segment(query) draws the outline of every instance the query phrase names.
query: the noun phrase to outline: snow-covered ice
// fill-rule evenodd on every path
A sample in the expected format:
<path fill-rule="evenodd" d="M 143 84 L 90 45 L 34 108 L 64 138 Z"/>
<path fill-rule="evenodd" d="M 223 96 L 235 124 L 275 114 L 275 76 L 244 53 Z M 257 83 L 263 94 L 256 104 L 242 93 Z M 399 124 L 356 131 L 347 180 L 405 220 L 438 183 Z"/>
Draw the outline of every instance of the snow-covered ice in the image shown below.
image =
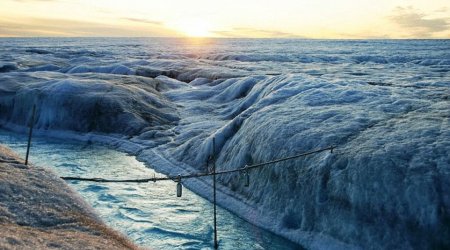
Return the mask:
<path fill-rule="evenodd" d="M 37 133 L 89 140 L 100 140 L 118 148 L 133 153 L 159 171 L 172 174 L 205 171 L 206 162 L 212 151 L 212 138 L 216 137 L 217 169 L 231 169 L 332 145 L 338 146 L 334 153 L 324 153 L 251 171 L 250 187 L 246 188 L 239 173 L 219 176 L 221 195 L 220 204 L 250 221 L 310 248 L 350 245 L 365 248 L 429 248 L 449 246 L 450 190 L 450 40 L 389 40 L 353 41 L 223 39 L 194 43 L 181 39 L 75 39 L 0 39 L 0 119 L 4 127 L 17 130 L 23 129 L 33 103 L 38 105 Z M 195 181 L 186 183 L 193 191 L 206 196 L 205 187 L 209 182 Z"/>

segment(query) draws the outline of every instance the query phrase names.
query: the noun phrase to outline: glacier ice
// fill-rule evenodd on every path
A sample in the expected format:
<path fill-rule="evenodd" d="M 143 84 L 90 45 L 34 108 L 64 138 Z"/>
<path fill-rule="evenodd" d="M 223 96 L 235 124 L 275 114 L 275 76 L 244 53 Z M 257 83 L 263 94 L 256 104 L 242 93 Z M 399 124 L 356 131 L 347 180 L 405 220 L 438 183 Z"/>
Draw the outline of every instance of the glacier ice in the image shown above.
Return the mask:
<path fill-rule="evenodd" d="M 310 248 L 320 248 L 350 245 L 363 248 L 433 248 L 450 246 L 450 123 L 450 44 L 449 40 L 401 41 L 382 40 L 370 41 L 253 40 L 213 40 L 204 45 L 191 44 L 181 39 L 63 40 L 65 46 L 37 47 L 38 41 L 12 40 L 17 46 L 10 48 L 5 44 L 0 60 L 14 66 L 0 73 L 0 120 L 4 127 L 25 126 L 33 102 L 38 105 L 37 128 L 41 131 L 97 132 L 99 141 L 108 143 L 109 133 L 123 135 L 109 141 L 111 145 L 135 154 L 158 170 L 172 174 L 205 171 L 207 161 L 212 152 L 212 137 L 216 140 L 217 166 L 219 170 L 230 169 L 292 155 L 313 149 L 333 145 L 338 146 L 333 153 L 323 153 L 251 171 L 250 187 L 246 188 L 239 173 L 218 176 L 221 194 L 219 204 L 248 220 Z M 208 196 L 209 181 L 193 180 L 185 184 L 201 195 Z M 3 53 L 7 48 L 15 55 L 14 59 Z"/>
<path fill-rule="evenodd" d="M 48 130 L 70 130 L 80 132 L 91 132 L 118 133 L 126 135 L 134 135 L 140 133 L 149 127 L 156 126 L 171 126 L 179 119 L 175 106 L 160 94 L 156 89 L 157 82 L 151 79 L 141 79 L 125 77 L 96 76 L 85 74 L 79 77 L 72 77 L 68 79 L 60 78 L 59 74 L 43 74 L 34 73 L 32 79 L 27 75 L 21 73 L 1 79 L 2 91 L 7 94 L 0 99 L 0 108 L 3 122 L 21 124 L 25 124 L 30 116 L 33 105 L 37 105 L 36 128 Z M 21 83 L 32 80 L 28 83 Z"/>

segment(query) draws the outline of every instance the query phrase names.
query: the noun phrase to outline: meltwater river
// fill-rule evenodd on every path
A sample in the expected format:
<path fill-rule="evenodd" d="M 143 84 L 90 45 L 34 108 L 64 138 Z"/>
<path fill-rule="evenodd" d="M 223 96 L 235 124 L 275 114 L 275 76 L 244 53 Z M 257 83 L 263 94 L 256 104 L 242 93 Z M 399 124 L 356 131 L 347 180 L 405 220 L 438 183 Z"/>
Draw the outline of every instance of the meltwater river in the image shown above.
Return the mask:
<path fill-rule="evenodd" d="M 153 249 L 210 249 L 213 245 L 213 211 L 211 203 L 185 188 L 181 198 L 176 198 L 175 183 L 168 181 L 141 184 L 129 183 L 99 183 L 70 181 L 70 185 L 77 190 L 88 203 L 93 206 L 104 222 L 113 228 L 120 231 L 139 245 Z M 83 143 L 43 137 L 34 137 L 29 160 L 34 164 L 52 169 L 60 176 L 77 176 L 115 178 L 138 178 L 162 175 L 147 167 L 133 156 L 100 145 Z M 250 224 L 224 209 L 218 208 L 218 233 L 220 249 L 299 249 L 300 246 Z M 27 136 L 10 131 L 0 130 L 0 143 L 7 145 L 21 155 L 25 156 Z"/>

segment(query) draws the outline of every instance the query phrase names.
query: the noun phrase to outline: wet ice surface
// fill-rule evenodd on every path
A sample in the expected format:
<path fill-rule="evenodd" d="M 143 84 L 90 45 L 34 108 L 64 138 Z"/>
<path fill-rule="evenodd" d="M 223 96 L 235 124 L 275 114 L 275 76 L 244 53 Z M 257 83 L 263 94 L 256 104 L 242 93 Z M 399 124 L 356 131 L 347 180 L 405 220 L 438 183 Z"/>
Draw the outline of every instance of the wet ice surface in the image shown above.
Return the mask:
<path fill-rule="evenodd" d="M 213 242 L 212 204 L 184 187 L 182 198 L 177 198 L 175 192 L 175 183 L 169 181 L 141 184 L 107 183 L 99 183 L 71 181 L 68 183 L 77 190 L 95 210 L 108 225 L 122 232 L 139 245 L 155 249 L 211 249 Z M 146 167 L 132 156 L 98 145 L 71 142 L 41 137 L 34 137 L 32 144 L 30 160 L 33 164 L 50 168 L 61 176 L 83 176 L 112 178 L 142 178 L 162 175 Z M 219 242 L 221 249 L 299 249 L 299 246 L 247 223 L 224 209 L 218 208 L 218 228 Z M 27 136 L 8 131 L 0 130 L 0 142 L 10 147 L 21 155 L 25 154 Z"/>

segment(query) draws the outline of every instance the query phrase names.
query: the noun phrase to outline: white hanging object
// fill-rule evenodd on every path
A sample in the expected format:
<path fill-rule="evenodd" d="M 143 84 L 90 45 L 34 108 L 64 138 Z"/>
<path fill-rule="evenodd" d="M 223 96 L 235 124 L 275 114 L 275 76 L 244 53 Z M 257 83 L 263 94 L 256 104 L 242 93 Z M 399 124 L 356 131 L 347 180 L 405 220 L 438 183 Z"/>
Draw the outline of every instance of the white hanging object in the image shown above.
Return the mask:
<path fill-rule="evenodd" d="M 181 197 L 182 195 L 182 190 L 181 177 L 182 176 L 178 175 L 177 180 L 177 185 L 176 189 L 177 197 Z"/>

